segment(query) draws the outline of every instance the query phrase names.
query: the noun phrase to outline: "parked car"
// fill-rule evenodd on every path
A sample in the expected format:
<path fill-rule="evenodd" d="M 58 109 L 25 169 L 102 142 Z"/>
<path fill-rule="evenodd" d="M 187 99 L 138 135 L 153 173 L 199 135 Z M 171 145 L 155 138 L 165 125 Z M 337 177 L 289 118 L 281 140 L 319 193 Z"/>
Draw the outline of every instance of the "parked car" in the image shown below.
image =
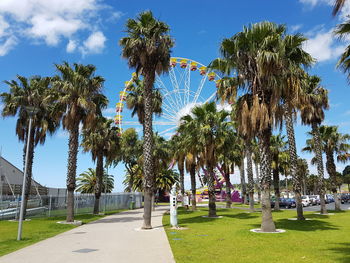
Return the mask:
<path fill-rule="evenodd" d="M 281 198 L 280 205 L 282 207 L 289 208 L 296 207 L 296 203 L 294 199 L 290 198 Z"/>
<path fill-rule="evenodd" d="M 342 204 L 347 203 L 349 202 L 350 198 L 350 194 L 344 193 L 345 194 L 341 194 L 341 202 Z"/>
<path fill-rule="evenodd" d="M 309 199 L 311 200 L 313 206 L 314 205 L 320 205 L 320 199 L 319 195 L 309 195 Z"/>
<path fill-rule="evenodd" d="M 290 208 L 295 207 L 296 207 L 296 204 L 294 199 L 290 198 L 281 198 L 280 197 L 279 202 L 280 207 Z M 275 206 L 275 199 L 272 199 L 271 202 L 271 208 L 274 208 Z"/>
<path fill-rule="evenodd" d="M 333 195 L 329 194 L 326 194 L 326 200 L 329 202 L 327 203 L 331 203 L 334 202 L 334 198 Z"/>
<path fill-rule="evenodd" d="M 310 196 L 304 195 L 302 197 L 301 195 L 303 207 L 306 207 L 311 205 L 312 204 L 312 200 L 308 197 Z"/>

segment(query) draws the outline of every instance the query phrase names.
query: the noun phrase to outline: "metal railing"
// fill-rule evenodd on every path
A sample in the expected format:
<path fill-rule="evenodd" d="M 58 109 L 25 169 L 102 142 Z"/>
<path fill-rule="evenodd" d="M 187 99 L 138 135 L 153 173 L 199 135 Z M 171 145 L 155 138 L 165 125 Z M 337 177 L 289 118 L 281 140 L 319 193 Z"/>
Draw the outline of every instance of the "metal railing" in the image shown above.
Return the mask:
<path fill-rule="evenodd" d="M 67 196 L 31 196 L 29 199 L 27 204 L 26 217 L 30 218 L 33 217 L 45 217 L 62 216 L 66 215 L 67 201 Z M 142 193 L 134 192 L 130 193 L 126 193 L 118 193 L 102 194 L 100 198 L 100 212 L 106 212 L 121 209 L 140 208 L 142 205 Z M 2 196 L 0 199 L 0 220 L 5 220 L 18 219 L 21 202 L 20 196 Z M 91 214 L 93 211 L 95 199 L 94 194 L 75 194 L 74 207 L 76 215 L 83 214 Z"/>

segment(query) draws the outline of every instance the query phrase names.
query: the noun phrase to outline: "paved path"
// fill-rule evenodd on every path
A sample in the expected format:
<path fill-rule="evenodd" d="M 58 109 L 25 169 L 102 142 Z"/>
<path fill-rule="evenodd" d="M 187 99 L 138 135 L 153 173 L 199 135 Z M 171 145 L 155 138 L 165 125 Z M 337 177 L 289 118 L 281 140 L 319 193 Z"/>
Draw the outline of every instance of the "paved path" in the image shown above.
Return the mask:
<path fill-rule="evenodd" d="M 152 214 L 152 222 L 153 230 L 139 230 L 142 224 L 143 209 L 132 210 L 109 216 L 99 220 L 76 228 L 4 256 L 0 258 L 0 263 L 97 263 L 101 262 L 106 263 L 111 263 L 115 262 L 120 263 L 126 262 L 131 263 L 136 262 L 149 263 L 162 263 L 175 262 L 162 224 L 162 216 L 166 209 L 165 207 L 158 207 Z"/>

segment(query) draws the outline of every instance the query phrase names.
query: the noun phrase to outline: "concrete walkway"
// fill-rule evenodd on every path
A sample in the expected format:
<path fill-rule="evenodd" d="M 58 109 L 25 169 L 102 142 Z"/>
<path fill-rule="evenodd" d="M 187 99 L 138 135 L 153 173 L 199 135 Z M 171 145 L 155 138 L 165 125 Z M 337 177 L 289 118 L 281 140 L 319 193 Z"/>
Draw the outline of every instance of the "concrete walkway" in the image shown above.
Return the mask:
<path fill-rule="evenodd" d="M 0 258 L 0 263 L 88 263 L 90 262 L 95 263 L 104 262 L 102 263 L 125 262 L 160 263 L 175 262 L 173 258 L 172 252 L 162 224 L 162 216 L 166 209 L 165 207 L 158 207 L 152 214 L 152 222 L 153 230 L 140 230 L 142 223 L 143 209 L 132 210 L 109 216 L 99 220 L 76 228 L 4 256 Z"/>

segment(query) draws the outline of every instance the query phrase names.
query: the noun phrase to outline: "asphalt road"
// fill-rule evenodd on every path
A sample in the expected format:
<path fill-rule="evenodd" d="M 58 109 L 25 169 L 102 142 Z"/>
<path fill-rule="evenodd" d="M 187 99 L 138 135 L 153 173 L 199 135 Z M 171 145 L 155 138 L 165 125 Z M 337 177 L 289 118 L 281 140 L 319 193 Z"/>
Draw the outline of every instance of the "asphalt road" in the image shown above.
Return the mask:
<path fill-rule="evenodd" d="M 303 210 L 306 211 L 320 211 L 320 206 L 318 205 L 316 206 L 312 206 L 304 207 Z M 346 210 L 350 209 L 350 203 L 344 203 L 346 204 L 341 204 L 341 208 L 342 210 Z M 334 201 L 333 203 L 327 204 L 326 203 L 327 210 L 334 210 Z"/>

